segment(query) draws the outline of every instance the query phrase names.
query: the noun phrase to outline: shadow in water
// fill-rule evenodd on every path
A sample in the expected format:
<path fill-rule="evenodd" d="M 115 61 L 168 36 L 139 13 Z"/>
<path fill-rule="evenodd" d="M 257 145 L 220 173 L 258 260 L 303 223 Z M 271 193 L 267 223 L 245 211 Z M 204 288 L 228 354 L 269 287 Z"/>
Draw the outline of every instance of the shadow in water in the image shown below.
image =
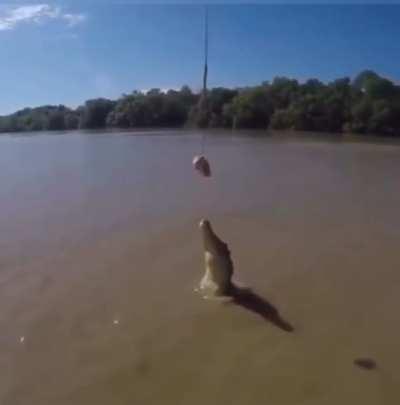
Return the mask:
<path fill-rule="evenodd" d="M 362 369 L 369 370 L 373 370 L 377 368 L 377 364 L 374 359 L 368 358 L 359 358 L 354 360 L 354 365 Z"/>
<path fill-rule="evenodd" d="M 254 292 L 250 289 L 246 288 L 233 287 L 232 294 L 233 304 L 237 305 L 259 315 L 263 318 L 286 332 L 293 332 L 294 328 L 289 322 L 283 319 L 276 307 L 275 307 L 265 299 Z"/>

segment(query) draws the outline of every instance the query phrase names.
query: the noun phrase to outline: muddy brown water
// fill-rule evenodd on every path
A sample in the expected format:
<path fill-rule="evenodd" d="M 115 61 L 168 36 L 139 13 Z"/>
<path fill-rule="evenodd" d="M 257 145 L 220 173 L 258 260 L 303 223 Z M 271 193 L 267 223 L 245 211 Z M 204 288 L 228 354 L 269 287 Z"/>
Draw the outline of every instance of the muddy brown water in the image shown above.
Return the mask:
<path fill-rule="evenodd" d="M 388 405 L 400 403 L 400 146 L 395 144 L 324 141 L 316 139 L 234 136 L 208 137 L 206 148 L 213 170 L 212 179 L 202 179 L 191 168 L 192 156 L 199 152 L 200 135 L 169 132 L 146 134 L 73 134 L 0 137 L 0 403 L 4 405 L 213 404 L 335 405 L 339 404 Z M 242 285 L 250 286 L 260 301 L 240 305 L 202 300 L 194 291 L 203 272 L 201 240 L 197 225 L 201 217 L 208 217 L 221 238 L 229 243 L 235 266 L 235 278 Z M 366 370 L 355 365 L 358 359 L 370 359 L 377 366 Z M 266 304 L 267 316 L 254 308 Z"/>

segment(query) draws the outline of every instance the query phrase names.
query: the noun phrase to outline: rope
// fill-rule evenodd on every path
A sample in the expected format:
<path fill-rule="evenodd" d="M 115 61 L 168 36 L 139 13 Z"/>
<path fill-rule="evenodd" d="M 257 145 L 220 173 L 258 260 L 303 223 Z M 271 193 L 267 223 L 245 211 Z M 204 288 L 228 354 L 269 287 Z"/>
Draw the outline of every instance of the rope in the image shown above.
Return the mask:
<path fill-rule="evenodd" d="M 206 141 L 205 137 L 205 133 L 203 130 L 201 140 L 201 156 L 204 156 L 205 150 L 205 141 Z"/>
<path fill-rule="evenodd" d="M 205 97 L 207 90 L 207 86 L 208 66 L 208 9 L 206 5 L 205 7 L 205 22 L 204 41 L 205 41 L 204 46 L 204 59 L 205 61 L 204 66 L 203 87 L 203 94 Z"/>
<path fill-rule="evenodd" d="M 208 107 L 207 102 L 207 89 L 208 67 L 208 54 L 209 40 L 208 35 L 209 37 L 208 22 L 208 8 L 209 7 L 205 6 L 205 11 L 204 42 L 204 67 L 203 82 L 202 101 L 200 104 L 200 108 L 205 108 L 206 112 Z M 204 155 L 205 149 L 206 140 L 206 136 L 205 131 L 203 131 L 201 141 L 201 155 Z"/>

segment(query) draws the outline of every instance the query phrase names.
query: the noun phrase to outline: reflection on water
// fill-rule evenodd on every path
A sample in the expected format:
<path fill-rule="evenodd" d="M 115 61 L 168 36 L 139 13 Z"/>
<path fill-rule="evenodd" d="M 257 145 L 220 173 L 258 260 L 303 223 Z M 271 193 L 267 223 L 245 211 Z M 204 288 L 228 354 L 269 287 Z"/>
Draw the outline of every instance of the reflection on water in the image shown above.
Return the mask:
<path fill-rule="evenodd" d="M 204 181 L 191 168 L 192 157 L 199 153 L 200 136 L 169 133 L 165 135 L 65 134 L 58 136 L 0 137 L 0 364 L 3 371 L 0 386 L 1 405 L 51 404 L 255 404 L 397 404 L 400 399 L 398 364 L 400 353 L 399 283 L 400 197 L 400 147 L 387 144 L 347 143 L 340 141 L 321 142 L 313 139 L 221 135 L 207 138 L 207 155 L 213 168 L 213 177 Z M 239 278 L 255 291 L 239 290 L 231 305 L 201 300 L 192 290 L 203 273 L 203 253 L 196 223 L 206 215 L 229 241 Z M 380 366 L 368 374 L 357 368 L 371 368 L 372 361 Z"/>

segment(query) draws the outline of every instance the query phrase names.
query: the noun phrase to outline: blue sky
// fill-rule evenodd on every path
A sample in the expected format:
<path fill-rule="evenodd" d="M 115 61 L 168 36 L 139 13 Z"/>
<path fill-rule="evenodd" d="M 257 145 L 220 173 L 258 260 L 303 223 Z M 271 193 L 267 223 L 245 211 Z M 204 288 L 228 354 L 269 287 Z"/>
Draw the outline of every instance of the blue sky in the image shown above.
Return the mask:
<path fill-rule="evenodd" d="M 169 2 L 141 5 L 134 1 L 46 1 L 0 1 L 0 115 L 28 106 L 60 103 L 75 107 L 87 99 L 101 96 L 115 98 L 134 89 L 175 88 L 187 84 L 196 89 L 201 87 L 203 22 L 203 7 L 197 2 Z M 256 84 L 280 74 L 304 80 L 313 76 L 325 81 L 340 77 L 353 76 L 363 69 L 370 68 L 396 81 L 400 80 L 400 5 L 352 5 L 248 4 L 231 1 L 210 5 L 210 86 L 239 86 Z"/>

